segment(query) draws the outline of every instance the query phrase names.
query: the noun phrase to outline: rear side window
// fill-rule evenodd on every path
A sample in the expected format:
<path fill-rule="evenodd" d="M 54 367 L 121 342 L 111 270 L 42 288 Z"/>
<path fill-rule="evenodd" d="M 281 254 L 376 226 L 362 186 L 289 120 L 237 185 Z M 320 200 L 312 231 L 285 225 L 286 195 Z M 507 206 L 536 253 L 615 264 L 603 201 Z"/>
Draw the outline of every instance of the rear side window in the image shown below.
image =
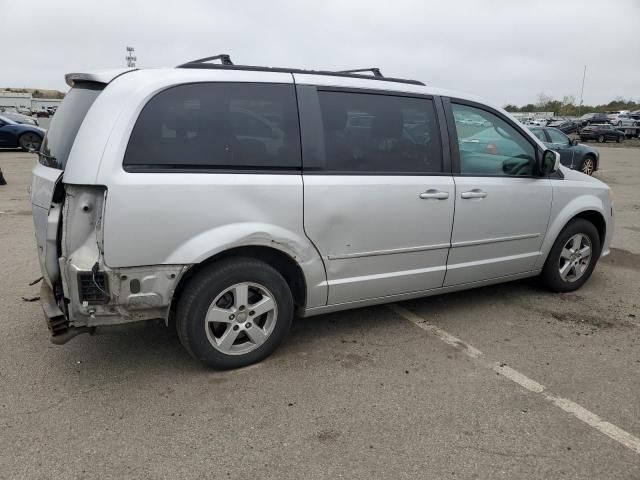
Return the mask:
<path fill-rule="evenodd" d="M 329 91 L 318 91 L 321 112 L 325 151 L 324 165 L 319 169 L 331 172 L 419 174 L 442 173 L 442 149 L 433 101 L 425 98 L 408 97 L 376 94 Z"/>
<path fill-rule="evenodd" d="M 89 109 L 106 85 L 90 82 L 76 82 L 74 86 L 66 95 L 60 106 L 56 111 L 45 137 L 40 151 L 39 162 L 46 166 L 64 170 L 71 149 L 79 129 Z"/>
<path fill-rule="evenodd" d="M 124 159 L 125 170 L 138 171 L 174 169 L 205 169 L 250 170 L 259 169 L 298 170 L 301 166 L 298 115 L 293 85 L 238 83 L 201 83 L 175 86 L 154 96 L 143 109 L 133 129 Z"/>
<path fill-rule="evenodd" d="M 565 134 L 555 129 L 551 128 L 547 130 L 548 133 L 552 143 L 564 144 L 568 144 L 569 143 L 569 139 Z"/>

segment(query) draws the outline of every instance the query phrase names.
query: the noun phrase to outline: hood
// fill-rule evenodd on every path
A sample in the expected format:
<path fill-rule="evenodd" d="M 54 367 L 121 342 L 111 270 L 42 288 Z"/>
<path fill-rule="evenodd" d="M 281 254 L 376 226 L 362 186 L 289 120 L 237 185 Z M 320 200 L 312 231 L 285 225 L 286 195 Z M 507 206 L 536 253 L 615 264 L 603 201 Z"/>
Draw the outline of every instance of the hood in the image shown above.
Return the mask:
<path fill-rule="evenodd" d="M 38 134 L 44 137 L 46 130 L 40 127 L 34 125 L 28 124 L 23 124 L 17 123 L 10 126 L 11 130 L 22 133 L 23 132 L 33 132 Z"/>

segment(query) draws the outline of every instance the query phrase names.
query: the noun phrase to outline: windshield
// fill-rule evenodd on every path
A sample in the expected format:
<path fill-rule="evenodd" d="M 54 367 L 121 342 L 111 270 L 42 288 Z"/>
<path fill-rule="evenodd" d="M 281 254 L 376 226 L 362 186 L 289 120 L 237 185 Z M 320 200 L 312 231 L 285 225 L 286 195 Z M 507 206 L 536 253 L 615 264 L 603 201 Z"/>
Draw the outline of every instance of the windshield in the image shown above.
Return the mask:
<path fill-rule="evenodd" d="M 40 151 L 39 160 L 42 165 L 64 170 L 71 149 L 77 133 L 87 112 L 105 85 L 91 82 L 82 82 L 76 84 L 67 94 L 57 110 L 45 137 Z"/>

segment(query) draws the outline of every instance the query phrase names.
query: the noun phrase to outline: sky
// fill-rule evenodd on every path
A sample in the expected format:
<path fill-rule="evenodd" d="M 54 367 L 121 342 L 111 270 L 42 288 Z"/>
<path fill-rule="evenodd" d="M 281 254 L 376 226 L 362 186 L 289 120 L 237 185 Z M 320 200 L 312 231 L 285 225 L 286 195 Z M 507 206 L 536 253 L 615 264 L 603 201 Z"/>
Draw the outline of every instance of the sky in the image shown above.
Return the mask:
<path fill-rule="evenodd" d="M 535 103 L 540 92 L 558 99 L 571 94 L 579 100 L 584 66 L 587 65 L 584 104 L 605 103 L 619 96 L 640 102 L 640 0 L 382 0 L 263 0 L 145 0 L 100 0 L 29 0 L 27 9 L 24 1 L 0 0 L 3 41 L 0 51 L 0 87 L 50 88 L 65 91 L 64 73 L 125 65 L 125 46 L 135 46 L 138 68 L 173 66 L 189 60 L 227 52 L 237 64 L 335 70 L 377 66 L 388 76 L 418 79 L 429 85 L 471 93 L 501 105 Z"/>

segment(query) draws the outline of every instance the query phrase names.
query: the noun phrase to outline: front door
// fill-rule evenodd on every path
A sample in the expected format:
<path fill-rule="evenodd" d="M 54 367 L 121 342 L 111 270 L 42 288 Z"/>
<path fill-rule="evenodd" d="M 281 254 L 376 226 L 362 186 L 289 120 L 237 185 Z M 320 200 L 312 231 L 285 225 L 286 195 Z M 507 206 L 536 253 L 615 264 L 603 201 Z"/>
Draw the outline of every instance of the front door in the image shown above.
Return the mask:
<path fill-rule="evenodd" d="M 452 245 L 448 260 L 445 287 L 519 274 L 533 270 L 535 262 L 539 257 L 550 214 L 552 195 L 550 179 L 535 176 L 535 164 L 537 145 L 511 121 L 496 111 L 470 103 L 458 103 L 452 100 L 450 114 L 450 131 L 454 131 L 453 147 L 454 151 L 454 177 L 456 185 L 455 218 L 451 241 Z M 481 122 L 467 121 L 481 117 Z"/>
<path fill-rule="evenodd" d="M 303 144 L 304 192 L 304 230 L 321 254 L 326 266 L 329 305 L 439 288 L 443 284 L 453 219 L 454 185 L 448 166 L 448 157 L 443 161 L 442 141 L 433 98 L 316 87 L 298 87 Z"/>

